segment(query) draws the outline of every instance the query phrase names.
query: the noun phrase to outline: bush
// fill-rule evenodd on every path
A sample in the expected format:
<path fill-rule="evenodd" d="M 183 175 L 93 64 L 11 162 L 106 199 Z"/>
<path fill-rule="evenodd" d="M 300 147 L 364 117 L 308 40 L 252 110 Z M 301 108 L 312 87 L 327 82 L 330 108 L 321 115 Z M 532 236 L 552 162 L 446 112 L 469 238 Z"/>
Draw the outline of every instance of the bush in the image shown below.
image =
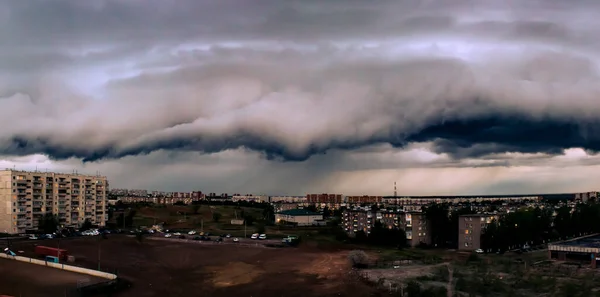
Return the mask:
<path fill-rule="evenodd" d="M 349 253 L 348 258 L 351 265 L 355 268 L 366 268 L 368 264 L 368 257 L 367 255 L 364 251 L 360 250 L 354 250 Z"/>

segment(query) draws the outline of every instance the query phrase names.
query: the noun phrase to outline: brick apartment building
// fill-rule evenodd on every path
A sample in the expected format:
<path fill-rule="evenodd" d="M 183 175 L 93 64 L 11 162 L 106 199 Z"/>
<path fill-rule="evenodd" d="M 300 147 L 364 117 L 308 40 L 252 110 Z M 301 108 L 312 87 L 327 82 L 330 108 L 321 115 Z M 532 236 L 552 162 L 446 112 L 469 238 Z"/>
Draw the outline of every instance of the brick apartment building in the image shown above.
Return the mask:
<path fill-rule="evenodd" d="M 459 222 L 458 231 L 459 229 L 458 248 L 460 250 L 473 251 L 481 248 L 481 236 L 485 230 L 486 226 L 494 220 L 498 220 L 498 215 L 492 214 L 469 214 L 467 215 L 461 215 L 459 218 Z"/>
<path fill-rule="evenodd" d="M 343 203 L 343 195 L 339 194 L 329 194 L 325 193 L 323 194 L 308 194 L 306 195 L 307 201 L 308 203 L 317 204 L 339 205 Z"/>
<path fill-rule="evenodd" d="M 351 236 L 355 236 L 356 232 L 362 231 L 369 235 L 371 229 L 377 221 L 381 222 L 383 226 L 391 229 L 396 228 L 403 229 L 406 233 L 408 244 L 413 247 L 417 246 L 422 243 L 425 244 L 431 244 L 431 237 L 428 228 L 428 223 L 423 213 L 395 211 L 388 211 L 384 210 L 378 211 L 356 210 L 347 210 L 343 212 L 342 226 L 347 233 Z"/>
<path fill-rule="evenodd" d="M 382 203 L 383 201 L 383 196 L 373 196 L 366 195 L 362 196 L 347 196 L 346 199 L 346 203 L 351 204 L 363 204 L 361 203 L 369 204 Z"/>

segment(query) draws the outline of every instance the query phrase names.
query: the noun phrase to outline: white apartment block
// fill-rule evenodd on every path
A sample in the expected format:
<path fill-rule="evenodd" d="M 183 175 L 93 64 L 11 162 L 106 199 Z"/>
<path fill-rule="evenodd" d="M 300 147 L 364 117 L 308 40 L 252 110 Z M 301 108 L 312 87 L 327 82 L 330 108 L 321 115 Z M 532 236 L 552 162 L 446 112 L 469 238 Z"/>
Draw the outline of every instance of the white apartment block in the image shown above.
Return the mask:
<path fill-rule="evenodd" d="M 34 230 L 38 228 L 38 219 L 48 212 L 57 216 L 60 225 L 64 227 L 79 227 L 87 218 L 94 225 L 104 226 L 107 219 L 107 193 L 108 183 L 106 177 L 75 174 L 68 174 L 44 172 L 32 172 L 12 170 L 0 170 L 0 232 L 11 233 L 23 233 L 27 230 Z"/>
<path fill-rule="evenodd" d="M 233 195 L 232 198 L 232 202 L 245 201 L 250 202 L 265 203 L 269 202 L 269 197 L 265 195 Z"/>

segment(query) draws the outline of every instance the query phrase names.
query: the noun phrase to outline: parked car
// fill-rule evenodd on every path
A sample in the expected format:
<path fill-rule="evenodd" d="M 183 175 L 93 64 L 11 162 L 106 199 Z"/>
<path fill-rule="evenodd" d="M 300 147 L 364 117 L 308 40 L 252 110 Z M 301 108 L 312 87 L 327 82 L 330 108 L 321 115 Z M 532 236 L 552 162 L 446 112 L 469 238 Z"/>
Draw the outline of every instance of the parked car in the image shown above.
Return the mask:
<path fill-rule="evenodd" d="M 178 238 L 181 239 L 186 239 L 185 235 L 179 235 Z"/>
<path fill-rule="evenodd" d="M 197 234 L 197 231 L 193 230 L 192 230 L 188 232 L 188 235 L 193 235 Z"/>
<path fill-rule="evenodd" d="M 168 233 L 167 233 L 163 236 L 166 238 L 171 238 L 172 236 L 172 234 Z"/>
<path fill-rule="evenodd" d="M 251 235 L 251 239 L 258 239 L 259 235 L 258 233 L 255 233 Z"/>
<path fill-rule="evenodd" d="M 230 234 L 226 234 L 225 236 L 226 238 L 230 238 L 232 236 Z"/>
<path fill-rule="evenodd" d="M 239 241 L 239 239 L 237 238 L 233 238 L 233 242 L 238 243 Z"/>
<path fill-rule="evenodd" d="M 179 236 L 182 234 L 180 232 L 176 232 L 172 234 L 175 236 Z"/>
<path fill-rule="evenodd" d="M 474 251 L 479 254 L 481 254 L 485 252 L 481 249 L 478 249 Z"/>
<path fill-rule="evenodd" d="M 259 240 L 263 240 L 267 239 L 267 238 L 266 234 L 260 234 L 261 235 L 257 238 L 261 239 Z"/>

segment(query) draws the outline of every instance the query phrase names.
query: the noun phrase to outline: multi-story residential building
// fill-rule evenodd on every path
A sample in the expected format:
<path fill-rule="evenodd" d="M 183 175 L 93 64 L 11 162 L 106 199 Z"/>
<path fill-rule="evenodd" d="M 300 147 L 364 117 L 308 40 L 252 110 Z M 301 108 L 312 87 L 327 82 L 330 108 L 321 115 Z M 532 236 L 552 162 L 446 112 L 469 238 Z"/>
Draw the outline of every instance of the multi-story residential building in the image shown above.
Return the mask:
<path fill-rule="evenodd" d="M 269 196 L 263 195 L 258 195 L 248 194 L 244 195 L 238 194 L 234 194 L 232 197 L 232 202 L 244 201 L 251 202 L 264 203 L 268 203 L 269 201 Z"/>
<path fill-rule="evenodd" d="M 420 212 L 411 212 L 406 214 L 406 237 L 409 242 L 410 246 L 417 246 L 422 244 L 429 245 L 431 244 L 431 237 L 429 223 L 425 216 L 425 214 Z"/>
<path fill-rule="evenodd" d="M 332 206 L 339 205 L 343 203 L 343 195 L 339 194 L 328 194 L 324 193 L 326 194 L 308 194 L 306 195 L 307 201 L 308 203 L 317 204 L 328 204 Z"/>
<path fill-rule="evenodd" d="M 476 250 L 481 248 L 481 236 L 485 230 L 486 226 L 494 220 L 499 219 L 497 214 L 481 214 L 473 214 L 461 215 L 459 218 L 459 226 L 457 226 L 459 231 L 458 246 L 459 250 L 464 250 L 471 251 Z"/>
<path fill-rule="evenodd" d="M 343 212 L 342 219 L 342 227 L 350 236 L 354 236 L 358 231 L 362 231 L 369 235 L 376 222 L 381 222 L 385 228 L 399 228 L 406 232 L 407 243 L 411 246 L 417 246 L 421 244 L 431 244 L 431 236 L 429 233 L 428 223 L 423 213 L 385 210 L 376 211 L 360 210 L 347 210 Z"/>
<path fill-rule="evenodd" d="M 382 203 L 383 199 L 383 196 L 373 196 L 366 195 L 362 196 L 346 196 L 345 201 L 349 204 L 360 204 L 364 203 L 367 204 L 371 204 Z"/>
<path fill-rule="evenodd" d="M 577 193 L 575 195 L 575 201 L 577 202 L 581 202 L 585 203 L 593 201 L 597 201 L 598 197 L 598 192 L 594 191 L 593 192 Z"/>
<path fill-rule="evenodd" d="M 301 196 L 271 196 L 269 199 L 271 203 L 304 203 L 308 202 L 307 197 Z"/>
<path fill-rule="evenodd" d="M 57 216 L 60 225 L 66 227 L 79 227 L 86 219 L 95 225 L 104 226 L 108 218 L 106 214 L 108 181 L 105 176 L 98 176 L 42 172 L 32 172 L 12 170 L 1 170 L 0 175 L 0 232 L 13 233 L 23 233 L 27 230 L 37 230 L 39 220 L 45 213 L 51 213 Z"/>

